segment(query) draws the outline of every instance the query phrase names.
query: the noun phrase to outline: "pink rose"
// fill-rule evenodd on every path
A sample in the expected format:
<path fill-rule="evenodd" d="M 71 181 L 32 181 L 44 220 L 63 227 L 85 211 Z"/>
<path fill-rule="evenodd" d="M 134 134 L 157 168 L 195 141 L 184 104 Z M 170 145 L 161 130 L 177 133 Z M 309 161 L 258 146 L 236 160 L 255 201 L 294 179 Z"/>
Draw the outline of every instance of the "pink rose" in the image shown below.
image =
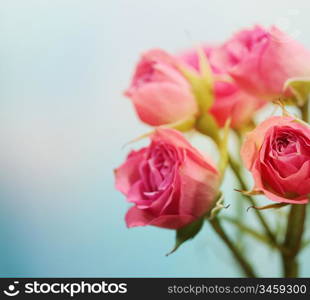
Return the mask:
<path fill-rule="evenodd" d="M 177 68 L 178 60 L 161 49 L 154 49 L 143 54 L 136 68 L 130 87 L 125 93 L 132 101 L 139 116 L 142 121 L 150 125 L 155 126 L 172 123 L 186 119 L 194 115 L 198 112 L 198 107 L 195 99 L 191 91 L 190 85 Z"/>
<path fill-rule="evenodd" d="M 283 94 L 284 83 L 291 77 L 310 76 L 310 52 L 299 43 L 275 27 L 274 26 L 269 30 L 257 26 L 250 30 L 244 30 L 239 32 L 222 46 L 221 46 L 214 59 L 225 68 L 242 88 L 252 94 L 265 99 L 272 99 Z"/>
<path fill-rule="evenodd" d="M 295 203 L 303 204 L 308 202 L 308 197 L 310 193 L 310 127 L 291 117 L 272 117 L 262 123 L 254 130 L 248 134 L 241 151 L 241 155 L 247 168 L 251 171 L 255 181 L 255 189 L 263 192 L 270 199 L 278 202 Z"/>
<path fill-rule="evenodd" d="M 215 76 L 219 75 L 228 77 L 228 81 L 215 81 L 214 92 L 215 97 L 213 106 L 211 107 L 210 112 L 216 120 L 219 126 L 224 127 L 226 120 L 230 117 L 231 119 L 231 126 L 234 128 L 239 128 L 250 121 L 257 110 L 263 106 L 266 102 L 251 95 L 241 90 L 228 75 L 226 69 L 225 62 L 217 62 L 217 56 L 218 47 L 204 47 L 204 51 L 211 67 L 212 71 Z M 199 72 L 199 66 L 197 50 L 192 50 L 179 57 L 185 62 Z"/>
<path fill-rule="evenodd" d="M 208 211 L 218 192 L 219 180 L 219 173 L 212 163 L 188 143 L 181 133 L 172 129 L 157 128 L 155 132 L 151 137 L 151 144 L 147 147 L 143 148 L 138 151 L 132 151 L 127 158 L 126 162 L 121 165 L 116 171 L 116 188 L 126 196 L 128 201 L 134 203 L 134 206 L 130 208 L 126 215 L 126 222 L 128 227 L 151 225 L 165 228 L 176 229 L 194 221 Z"/>

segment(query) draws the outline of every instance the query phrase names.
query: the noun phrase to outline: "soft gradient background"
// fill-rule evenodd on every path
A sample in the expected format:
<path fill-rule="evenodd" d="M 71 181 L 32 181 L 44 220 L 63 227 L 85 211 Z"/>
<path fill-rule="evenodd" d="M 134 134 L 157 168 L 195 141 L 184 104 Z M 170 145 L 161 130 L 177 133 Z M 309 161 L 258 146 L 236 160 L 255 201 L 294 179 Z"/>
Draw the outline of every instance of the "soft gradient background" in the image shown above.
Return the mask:
<path fill-rule="evenodd" d="M 240 28 L 258 23 L 266 25 L 276 24 L 310 47 L 309 1 L 262 0 L 258 1 L 238 0 L 230 1 L 212 0 L 146 0 L 1 0 L 0 5 L 0 83 L 0 239 L 0 276 L 200 276 L 227 277 L 240 275 L 224 246 L 213 234 L 208 226 L 190 243 L 185 244 L 178 252 L 166 258 L 165 253 L 172 248 L 174 235 L 172 231 L 148 228 L 125 229 L 124 215 L 128 207 L 123 196 L 114 189 L 113 169 L 120 164 L 132 146 L 122 149 L 125 143 L 149 129 L 138 121 L 129 101 L 122 96 L 122 91 L 126 88 L 139 53 L 152 47 L 161 47 L 170 51 L 178 51 L 204 41 L 222 41 Z M 248 254 L 264 276 L 277 276 L 280 268 L 278 257 L 249 240 Z M 225 186 L 227 203 L 233 203 L 237 193 L 231 191 L 235 184 L 228 174 Z M 310 254 L 307 250 L 303 252 L 302 274 L 309 276 Z M 250 219 L 255 215 L 250 210 L 246 217 Z"/>

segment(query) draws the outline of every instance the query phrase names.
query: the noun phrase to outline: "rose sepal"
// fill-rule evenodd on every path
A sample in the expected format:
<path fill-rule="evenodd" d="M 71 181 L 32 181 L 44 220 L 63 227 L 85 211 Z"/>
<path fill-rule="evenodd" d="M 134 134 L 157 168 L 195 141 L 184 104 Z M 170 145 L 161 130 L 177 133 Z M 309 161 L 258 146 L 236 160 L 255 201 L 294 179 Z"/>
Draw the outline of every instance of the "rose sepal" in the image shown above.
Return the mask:
<path fill-rule="evenodd" d="M 301 107 L 306 102 L 309 100 L 310 90 L 310 77 L 294 77 L 287 80 L 284 85 L 284 92 L 290 91 L 293 96 L 293 99 L 296 104 Z"/>

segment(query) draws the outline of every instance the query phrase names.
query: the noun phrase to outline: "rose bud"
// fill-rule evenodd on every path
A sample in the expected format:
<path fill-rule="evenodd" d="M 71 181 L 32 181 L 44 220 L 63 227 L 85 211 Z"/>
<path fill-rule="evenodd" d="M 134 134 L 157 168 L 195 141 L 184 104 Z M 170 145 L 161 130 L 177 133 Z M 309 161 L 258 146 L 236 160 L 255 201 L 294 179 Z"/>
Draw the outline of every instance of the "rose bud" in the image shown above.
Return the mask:
<path fill-rule="evenodd" d="M 302 77 L 310 75 L 310 52 L 302 45 L 274 26 L 269 31 L 259 26 L 255 26 L 253 29 L 245 30 L 239 32 L 224 44 L 220 48 L 215 59 L 226 68 L 226 69 L 235 80 L 240 87 L 252 94 L 265 99 L 270 100 L 282 95 L 285 82 L 292 77 Z"/>
<path fill-rule="evenodd" d="M 307 124 L 292 117 L 271 117 L 262 123 L 254 130 L 248 134 L 241 150 L 241 155 L 246 166 L 250 171 L 254 177 L 255 185 L 254 190 L 263 192 L 269 198 L 274 201 L 288 203 L 295 203 L 302 204 L 307 203 L 310 192 L 310 128 Z"/>
<path fill-rule="evenodd" d="M 127 213 L 125 218 L 128 227 L 151 225 L 171 229 L 177 229 L 199 218 L 209 210 L 218 193 L 219 181 L 219 173 L 214 165 L 205 157 L 188 143 L 181 133 L 173 129 L 163 128 L 157 128 L 152 136 L 150 145 L 138 151 L 132 151 L 128 156 L 126 162 L 121 165 L 115 172 L 116 180 L 116 188 L 126 196 L 128 201 L 134 204 Z"/>
<path fill-rule="evenodd" d="M 214 102 L 209 112 L 212 114 L 220 127 L 224 126 L 227 119 L 231 117 L 231 127 L 235 128 L 239 128 L 248 123 L 252 118 L 255 112 L 264 105 L 266 104 L 266 102 L 241 90 L 233 81 L 228 74 L 226 70 L 227 67 L 217 61 L 217 52 L 219 48 L 206 46 L 203 49 L 205 55 L 208 60 L 211 70 L 214 75 L 215 82 L 214 83 Z M 198 71 L 199 71 L 199 60 L 197 50 L 192 50 L 180 56 L 181 60 L 191 67 Z M 219 80 L 222 76 L 223 80 Z"/>
<path fill-rule="evenodd" d="M 130 86 L 125 93 L 132 101 L 139 117 L 142 121 L 150 125 L 155 126 L 178 122 L 192 117 L 197 113 L 198 109 L 197 105 L 189 84 L 178 69 L 178 60 L 161 49 L 154 49 L 143 54 L 137 66 Z"/>

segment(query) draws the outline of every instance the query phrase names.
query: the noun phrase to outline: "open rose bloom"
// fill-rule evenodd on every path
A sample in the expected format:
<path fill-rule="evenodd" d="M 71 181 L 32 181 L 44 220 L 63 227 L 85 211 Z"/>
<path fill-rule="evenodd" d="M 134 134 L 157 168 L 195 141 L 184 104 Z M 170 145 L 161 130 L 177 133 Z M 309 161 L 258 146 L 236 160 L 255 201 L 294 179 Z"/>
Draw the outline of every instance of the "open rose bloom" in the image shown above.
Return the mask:
<path fill-rule="evenodd" d="M 263 192 L 269 199 L 279 202 L 303 204 L 308 202 L 310 191 L 310 126 L 291 117 L 272 117 L 261 124 L 253 131 L 249 133 L 243 146 L 241 153 L 244 162 L 253 175 L 255 182 L 255 189 Z"/>
<path fill-rule="evenodd" d="M 305 77 L 310 76 L 310 51 L 301 44 L 274 26 L 267 30 L 260 26 L 255 26 L 254 28 L 240 31 L 218 49 L 213 58 L 216 64 L 225 69 L 234 79 L 240 88 L 254 96 L 266 99 L 273 99 L 283 94 L 283 88 L 286 81 L 293 77 Z"/>
<path fill-rule="evenodd" d="M 188 143 L 184 137 L 177 131 L 170 129 L 158 128 L 155 133 L 151 136 L 151 145 L 138 151 L 132 151 L 125 162 L 116 171 L 116 188 L 126 195 L 128 201 L 134 204 L 127 213 L 126 218 L 127 227 L 150 225 L 173 229 L 176 229 L 194 221 L 209 210 L 218 193 L 219 179 L 219 174 L 215 166 L 205 157 Z"/>

